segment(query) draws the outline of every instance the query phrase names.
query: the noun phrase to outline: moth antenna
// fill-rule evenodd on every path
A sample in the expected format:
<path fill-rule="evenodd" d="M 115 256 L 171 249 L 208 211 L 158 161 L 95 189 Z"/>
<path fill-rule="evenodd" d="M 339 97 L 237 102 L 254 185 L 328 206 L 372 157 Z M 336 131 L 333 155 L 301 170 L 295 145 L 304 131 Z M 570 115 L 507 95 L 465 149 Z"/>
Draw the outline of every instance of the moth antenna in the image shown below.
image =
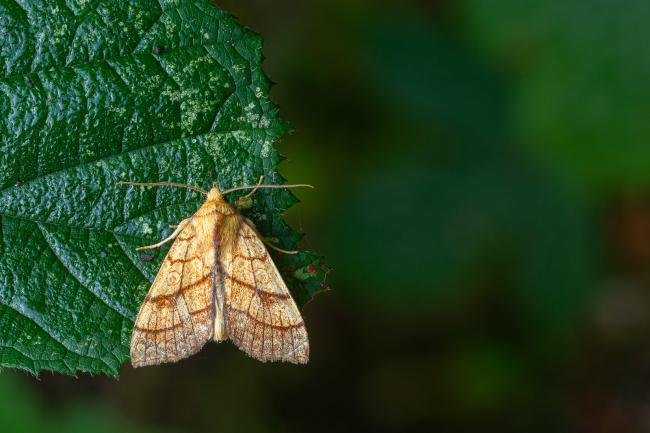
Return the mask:
<path fill-rule="evenodd" d="M 251 197 L 260 187 L 263 184 L 264 176 L 262 175 L 259 180 L 258 183 L 252 191 L 243 197 L 244 199 L 247 198 Z"/>
<path fill-rule="evenodd" d="M 237 187 L 222 191 L 222 195 L 229 194 L 233 192 L 246 190 L 250 190 L 252 189 L 254 193 L 259 189 L 279 189 L 302 188 L 306 188 L 315 189 L 315 187 L 311 185 L 307 184 L 300 184 L 278 185 L 274 185 L 259 184 L 252 186 L 245 186 Z"/>
<path fill-rule="evenodd" d="M 209 191 L 207 191 L 195 186 L 180 183 L 170 182 L 160 182 L 144 183 L 124 181 L 120 181 L 115 184 L 121 186 L 125 185 L 132 186 L 141 186 L 148 187 L 146 186 L 155 187 L 172 187 L 183 188 L 195 191 L 207 196 Z"/>

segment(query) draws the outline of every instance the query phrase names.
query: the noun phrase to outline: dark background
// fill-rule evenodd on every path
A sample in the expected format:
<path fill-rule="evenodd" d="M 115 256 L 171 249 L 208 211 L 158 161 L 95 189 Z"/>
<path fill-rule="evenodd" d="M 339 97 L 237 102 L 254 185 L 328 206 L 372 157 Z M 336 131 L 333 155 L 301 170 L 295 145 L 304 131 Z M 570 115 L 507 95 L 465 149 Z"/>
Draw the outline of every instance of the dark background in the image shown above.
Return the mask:
<path fill-rule="evenodd" d="M 126 365 L 118 379 L 86 376 L 73 378 L 44 373 L 37 380 L 24 374 L 4 372 L 0 377 L 0 424 L 3 432 L 425 432 L 650 432 L 650 46 L 648 39 L 650 5 L 647 1 L 483 0 L 434 1 L 346 0 L 223 0 L 216 2 L 265 37 L 266 71 L 277 84 L 272 95 L 296 130 L 279 145 L 288 160 L 280 168 L 289 181 L 313 183 L 319 189 L 297 192 L 303 202 L 286 215 L 293 225 L 308 234 L 303 245 L 324 254 L 333 270 L 327 280 L 332 289 L 303 308 L 311 342 L 311 363 L 305 367 L 263 364 L 248 358 L 230 344 L 210 345 L 193 359 L 175 365 L 135 370 Z"/>

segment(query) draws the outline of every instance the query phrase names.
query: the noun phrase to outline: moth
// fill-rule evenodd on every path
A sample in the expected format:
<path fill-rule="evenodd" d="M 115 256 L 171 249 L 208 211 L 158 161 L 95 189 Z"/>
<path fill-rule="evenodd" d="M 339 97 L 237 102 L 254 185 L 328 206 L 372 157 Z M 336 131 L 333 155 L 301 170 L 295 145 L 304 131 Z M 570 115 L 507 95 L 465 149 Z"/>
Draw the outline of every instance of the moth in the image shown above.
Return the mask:
<path fill-rule="evenodd" d="M 118 182 L 119 185 L 184 187 L 197 191 L 207 196 L 204 204 L 190 217 L 180 222 L 171 235 L 157 244 L 138 248 L 143 251 L 156 248 L 174 240 L 147 295 L 140 308 L 133 329 L 130 345 L 131 365 L 138 367 L 178 361 L 197 353 L 210 339 L 219 342 L 229 339 L 248 355 L 261 361 L 284 361 L 299 364 L 307 364 L 309 357 L 309 343 L 305 325 L 299 310 L 253 223 L 242 215 L 224 199 L 225 194 L 248 189 L 254 190 L 238 200 L 237 204 L 243 204 L 260 188 L 290 188 L 310 185 L 262 185 L 262 178 L 258 185 L 234 188 L 222 192 L 216 184 L 209 192 L 196 187 L 168 182 L 152 183 Z"/>

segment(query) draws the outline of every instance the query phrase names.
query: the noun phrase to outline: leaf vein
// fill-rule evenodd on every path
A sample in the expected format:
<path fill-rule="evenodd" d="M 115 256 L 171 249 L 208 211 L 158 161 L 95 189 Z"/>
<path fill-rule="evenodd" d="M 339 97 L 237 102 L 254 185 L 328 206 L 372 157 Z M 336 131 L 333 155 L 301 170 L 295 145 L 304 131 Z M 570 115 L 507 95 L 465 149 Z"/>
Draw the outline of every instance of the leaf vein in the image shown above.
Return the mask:
<path fill-rule="evenodd" d="M 124 318 L 124 319 L 131 320 L 128 315 L 124 307 L 117 305 L 113 305 L 102 296 L 86 285 L 68 266 L 65 260 L 59 255 L 51 241 L 51 236 L 47 231 L 43 225 L 39 223 L 37 225 L 47 245 L 54 256 L 74 279 L 91 294 L 110 309 L 114 311 Z"/>

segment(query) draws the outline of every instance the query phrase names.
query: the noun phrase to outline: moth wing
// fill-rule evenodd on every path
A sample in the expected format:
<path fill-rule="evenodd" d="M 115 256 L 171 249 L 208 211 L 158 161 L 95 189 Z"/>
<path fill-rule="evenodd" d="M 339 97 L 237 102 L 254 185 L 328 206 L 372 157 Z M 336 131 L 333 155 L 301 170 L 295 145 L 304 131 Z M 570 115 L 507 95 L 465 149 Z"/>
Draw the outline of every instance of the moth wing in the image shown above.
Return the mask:
<path fill-rule="evenodd" d="M 212 241 L 215 228 L 215 222 L 195 215 L 182 230 L 172 245 L 138 313 L 132 335 L 130 348 L 131 360 L 134 367 L 174 362 L 187 357 L 199 351 L 212 335 L 214 327 L 214 311 L 212 271 L 215 261 L 215 249 Z"/>
<path fill-rule="evenodd" d="M 261 361 L 284 361 L 300 364 L 308 363 L 309 354 L 309 344 L 305 325 L 299 310 L 263 243 L 253 228 L 242 218 L 238 216 L 237 232 L 229 247 L 223 249 L 221 256 L 225 297 L 224 310 L 225 324 L 228 335 L 237 346 L 251 356 Z"/>

